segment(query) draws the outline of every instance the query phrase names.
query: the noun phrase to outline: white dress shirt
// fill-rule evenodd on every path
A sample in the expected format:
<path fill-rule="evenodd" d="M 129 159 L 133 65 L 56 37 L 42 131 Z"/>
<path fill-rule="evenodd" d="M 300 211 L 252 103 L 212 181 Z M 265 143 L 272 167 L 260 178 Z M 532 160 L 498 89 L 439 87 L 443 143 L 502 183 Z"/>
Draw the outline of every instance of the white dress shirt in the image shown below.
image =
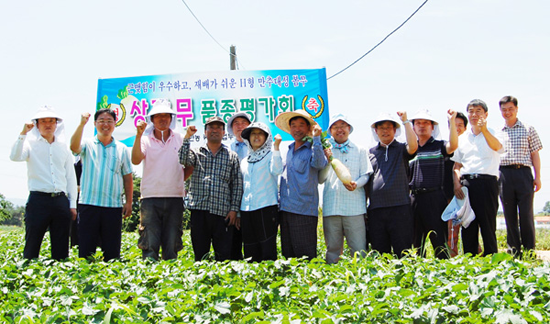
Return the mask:
<path fill-rule="evenodd" d="M 73 162 L 73 157 L 67 146 L 63 143 L 54 140 L 51 144 L 41 136 L 34 140 L 30 141 L 26 140 L 26 135 L 19 135 L 11 150 L 10 159 L 13 161 L 27 161 L 28 187 L 29 191 L 37 191 L 47 193 L 54 193 L 65 192 L 69 198 L 70 204 L 70 208 L 76 208 L 77 190 L 77 185 L 75 172 Z"/>
<path fill-rule="evenodd" d="M 498 151 L 495 151 L 489 147 L 483 133 L 479 133 L 478 135 L 474 135 L 470 128 L 459 136 L 459 144 L 451 160 L 462 164 L 461 175 L 472 174 L 485 174 L 494 176 L 498 178 L 499 174 L 500 154 L 504 153 L 504 148 L 502 148 Z M 496 133 L 491 129 L 488 131 L 502 143 L 502 133 Z"/>

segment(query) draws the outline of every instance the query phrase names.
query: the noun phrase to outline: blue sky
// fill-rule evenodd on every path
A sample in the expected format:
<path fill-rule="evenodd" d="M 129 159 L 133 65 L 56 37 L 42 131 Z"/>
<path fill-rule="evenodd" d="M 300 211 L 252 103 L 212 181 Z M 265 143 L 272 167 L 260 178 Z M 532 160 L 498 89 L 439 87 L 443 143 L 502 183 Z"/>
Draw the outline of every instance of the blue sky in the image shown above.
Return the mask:
<path fill-rule="evenodd" d="M 407 18 L 423 1 L 400 0 L 390 1 L 232 1 L 188 0 L 187 4 L 225 49 L 220 48 L 201 28 L 181 1 L 172 0 L 146 1 L 29 1 L 20 2 L 2 1 L 0 7 L 4 17 L 0 22 L 1 34 L 0 89 L 7 138 L 0 143 L 0 192 L 9 198 L 25 199 L 27 195 L 26 165 L 9 161 L 9 151 L 21 129 L 42 104 L 53 105 L 65 119 L 67 135 L 71 135 L 77 125 L 81 111 L 94 112 L 98 78 L 229 70 L 229 45 L 236 45 L 241 68 L 247 70 L 326 68 L 329 76 L 337 72 L 362 55 Z M 490 127 L 497 129 L 504 124 L 498 108 L 498 99 L 509 94 L 519 97 L 520 119 L 535 126 L 545 145 L 549 145 L 550 131 L 547 126 L 549 102 L 546 97 L 549 89 L 550 25 L 547 21 L 550 3 L 545 1 L 479 0 L 441 1 L 430 0 L 405 26 L 369 55 L 347 71 L 327 82 L 330 111 L 348 114 L 354 122 L 355 131 L 351 138 L 367 147 L 371 142 L 368 126 L 380 111 L 406 110 L 411 114 L 420 109 L 429 109 L 439 121 L 445 123 L 445 111 L 450 108 L 462 111 L 471 99 L 479 98 L 488 102 Z M 537 212 L 550 198 L 550 154 L 546 148 L 541 151 L 543 187 L 536 195 L 535 205 Z M 88 125 L 84 136 L 92 136 L 92 126 Z"/>

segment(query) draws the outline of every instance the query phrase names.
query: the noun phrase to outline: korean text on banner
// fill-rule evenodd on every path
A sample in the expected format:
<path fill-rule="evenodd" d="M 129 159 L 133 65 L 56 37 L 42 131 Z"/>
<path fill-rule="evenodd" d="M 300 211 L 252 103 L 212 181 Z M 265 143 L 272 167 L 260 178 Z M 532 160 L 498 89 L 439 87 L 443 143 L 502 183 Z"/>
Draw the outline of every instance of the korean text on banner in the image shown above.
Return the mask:
<path fill-rule="evenodd" d="M 184 133 L 186 126 L 195 125 L 199 131 L 192 139 L 192 143 L 198 144 L 203 142 L 203 125 L 207 118 L 218 115 L 226 121 L 236 112 L 246 112 L 252 121 L 266 122 L 273 134 L 281 134 L 284 140 L 292 140 L 289 134 L 284 133 L 275 126 L 274 122 L 277 115 L 283 112 L 302 109 L 308 112 L 324 130 L 328 127 L 329 116 L 326 77 L 326 70 L 322 69 L 286 70 L 206 72 L 158 75 L 102 79 L 98 80 L 97 109 L 109 107 L 117 113 L 117 127 L 113 136 L 128 146 L 132 146 L 136 133 L 135 126 L 139 119 L 144 119 L 155 100 L 162 98 L 170 100 L 176 116 L 176 131 Z M 231 140 L 230 135 L 226 132 L 224 140 Z"/>

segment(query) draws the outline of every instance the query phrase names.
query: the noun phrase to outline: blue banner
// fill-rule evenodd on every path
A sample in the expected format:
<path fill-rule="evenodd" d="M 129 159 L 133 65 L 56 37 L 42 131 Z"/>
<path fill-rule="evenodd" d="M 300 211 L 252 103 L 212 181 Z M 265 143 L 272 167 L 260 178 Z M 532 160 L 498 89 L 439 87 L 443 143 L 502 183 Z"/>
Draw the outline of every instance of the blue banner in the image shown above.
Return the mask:
<path fill-rule="evenodd" d="M 278 129 L 274 123 L 276 116 L 283 112 L 304 109 L 326 130 L 329 120 L 329 115 L 326 80 L 326 70 L 322 69 L 285 70 L 204 72 L 102 79 L 98 80 L 97 109 L 109 107 L 117 113 L 117 127 L 113 135 L 128 146 L 133 146 L 136 131 L 135 126 L 138 120 L 144 120 L 155 100 L 162 98 L 170 100 L 176 116 L 176 131 L 184 133 L 187 126 L 192 125 L 197 126 L 198 132 L 191 141 L 196 144 L 203 142 L 204 123 L 207 118 L 218 115 L 226 121 L 236 112 L 246 112 L 252 121 L 264 122 L 269 126 L 273 134 L 281 134 L 284 140 L 292 140 L 291 136 Z M 224 140 L 228 141 L 232 140 L 227 132 Z"/>

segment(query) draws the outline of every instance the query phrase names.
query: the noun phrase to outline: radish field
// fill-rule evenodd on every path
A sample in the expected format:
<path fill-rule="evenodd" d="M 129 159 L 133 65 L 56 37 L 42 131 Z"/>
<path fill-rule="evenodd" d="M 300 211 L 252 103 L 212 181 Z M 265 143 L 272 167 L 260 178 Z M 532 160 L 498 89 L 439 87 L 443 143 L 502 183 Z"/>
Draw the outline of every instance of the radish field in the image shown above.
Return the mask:
<path fill-rule="evenodd" d="M 22 260 L 23 230 L 0 232 L 0 322 L 5 323 L 550 323 L 550 263 L 537 260 L 516 260 L 503 253 L 488 257 L 459 257 L 444 261 L 431 258 L 423 259 L 413 255 L 403 259 L 371 254 L 365 259 L 344 258 L 336 265 L 326 265 L 322 259 L 309 262 L 294 259 L 260 263 L 232 262 L 219 263 L 208 261 L 194 263 L 189 234 L 185 232 L 184 247 L 176 261 L 142 261 L 136 233 L 123 233 L 122 260 L 106 263 L 102 262 L 100 251 L 92 261 L 79 259 L 75 248 L 66 262 L 56 262 L 49 259 L 49 242 L 45 239 L 40 260 Z M 320 256 L 324 247 L 319 243 Z"/>

